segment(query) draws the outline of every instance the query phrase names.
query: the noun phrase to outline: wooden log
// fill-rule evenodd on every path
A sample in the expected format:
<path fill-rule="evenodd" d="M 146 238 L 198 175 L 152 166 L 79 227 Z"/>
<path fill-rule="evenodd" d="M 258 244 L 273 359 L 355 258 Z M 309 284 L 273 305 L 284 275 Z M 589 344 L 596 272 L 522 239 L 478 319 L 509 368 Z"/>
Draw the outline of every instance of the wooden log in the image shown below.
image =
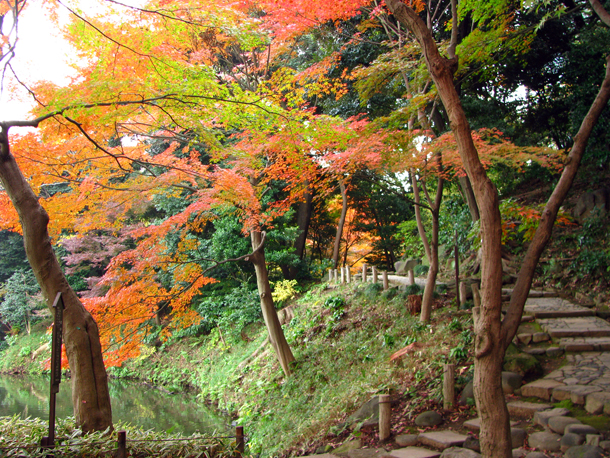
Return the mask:
<path fill-rule="evenodd" d="M 385 441 L 390 437 L 391 425 L 391 401 L 389 395 L 379 395 L 379 437 L 380 441 Z"/>
<path fill-rule="evenodd" d="M 453 410 L 455 406 L 455 391 L 454 387 L 455 379 L 455 364 L 445 364 L 443 370 L 443 408 L 448 411 Z"/>
<path fill-rule="evenodd" d="M 383 279 L 383 288 L 384 290 L 388 290 L 389 288 L 389 284 L 387 271 L 383 271 L 382 275 Z"/>

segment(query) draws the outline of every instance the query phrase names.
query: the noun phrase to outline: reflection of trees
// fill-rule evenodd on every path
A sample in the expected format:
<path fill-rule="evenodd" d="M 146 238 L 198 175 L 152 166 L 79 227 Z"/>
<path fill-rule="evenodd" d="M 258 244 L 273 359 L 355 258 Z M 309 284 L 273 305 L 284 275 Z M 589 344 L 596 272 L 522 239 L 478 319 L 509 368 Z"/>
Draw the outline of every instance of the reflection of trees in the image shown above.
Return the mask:
<path fill-rule="evenodd" d="M 192 396 L 181 393 L 171 395 L 155 389 L 131 382 L 110 380 L 109 387 L 112 403 L 114 421 L 128 422 L 144 429 L 154 429 L 160 431 L 172 430 L 188 435 L 197 430 L 201 432 L 225 432 L 228 428 L 228 419 L 219 414 Z M 48 398 L 49 382 L 47 377 L 3 377 L 0 381 L 0 416 L 19 414 L 25 417 L 30 416 L 48 419 Z M 62 418 L 73 415 L 69 382 L 62 383 L 57 398 L 57 417 Z"/>

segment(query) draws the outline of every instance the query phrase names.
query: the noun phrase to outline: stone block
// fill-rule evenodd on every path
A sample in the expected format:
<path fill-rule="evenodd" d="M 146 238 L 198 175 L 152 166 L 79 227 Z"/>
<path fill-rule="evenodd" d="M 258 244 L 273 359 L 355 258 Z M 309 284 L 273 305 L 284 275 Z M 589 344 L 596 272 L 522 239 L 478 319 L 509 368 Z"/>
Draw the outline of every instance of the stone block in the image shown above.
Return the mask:
<path fill-rule="evenodd" d="M 532 341 L 535 343 L 544 342 L 549 340 L 550 338 L 548 334 L 544 332 L 537 332 L 532 335 Z"/>
<path fill-rule="evenodd" d="M 446 430 L 447 431 L 436 431 L 421 433 L 418 437 L 421 444 L 442 450 L 456 446 L 461 446 L 468 437 L 454 432 Z"/>
<path fill-rule="evenodd" d="M 512 448 L 515 449 L 524 446 L 526 436 L 526 432 L 524 429 L 520 428 L 511 428 L 511 436 Z"/>
<path fill-rule="evenodd" d="M 603 458 L 603 452 L 601 448 L 596 446 L 588 445 L 580 445 L 569 448 L 564 455 L 564 458 Z"/>
<path fill-rule="evenodd" d="M 597 429 L 589 425 L 583 424 L 572 424 L 565 427 L 565 433 L 579 434 L 580 435 L 585 436 L 589 434 L 598 434 Z"/>
<path fill-rule="evenodd" d="M 550 418 L 548 422 L 548 426 L 550 430 L 556 433 L 564 435 L 565 429 L 568 425 L 577 424 L 582 424 L 582 422 L 576 418 L 564 416 L 555 416 Z"/>
<path fill-rule="evenodd" d="M 595 415 L 601 414 L 603 412 L 610 411 L 610 393 L 606 392 L 596 392 L 588 395 L 586 399 L 585 406 L 585 410 L 589 413 Z"/>
<path fill-rule="evenodd" d="M 515 401 L 506 404 L 510 415 L 517 418 L 524 418 L 528 419 L 533 417 L 536 412 L 547 410 L 553 407 L 549 404 L 539 403 L 535 403 L 523 401 Z"/>
<path fill-rule="evenodd" d="M 430 450 L 425 448 L 417 447 L 405 447 L 407 448 L 398 449 L 391 451 L 386 455 L 387 457 L 404 458 L 439 458 L 441 454 L 438 452 Z"/>
<path fill-rule="evenodd" d="M 441 455 L 441 458 L 480 458 L 481 456 L 480 454 L 472 450 L 463 448 L 453 447 L 446 450 L 445 449 Z"/>
<path fill-rule="evenodd" d="M 549 418 L 556 416 L 565 416 L 569 414 L 571 410 L 564 408 L 555 408 L 550 410 L 540 411 L 535 413 L 533 419 L 534 423 L 547 428 L 548 424 Z"/>
<path fill-rule="evenodd" d="M 530 434 L 528 438 L 528 443 L 530 447 L 540 450 L 555 452 L 560 451 L 561 444 L 560 446 L 561 437 L 559 434 L 550 432 L 543 431 Z"/>
<path fill-rule="evenodd" d="M 584 440 L 583 436 L 578 434 L 570 433 L 566 433 L 561 439 L 560 443 L 561 451 L 564 452 L 571 447 L 583 444 Z"/>
<path fill-rule="evenodd" d="M 397 436 L 396 435 L 395 442 L 401 447 L 405 447 L 414 446 L 418 444 L 418 435 L 416 434 L 401 434 Z"/>
<path fill-rule="evenodd" d="M 527 397 L 537 397 L 546 400 L 550 400 L 552 395 L 553 390 L 558 387 L 564 385 L 563 383 L 555 380 L 543 378 L 530 383 L 525 385 L 521 387 L 521 392 L 522 396 Z"/>

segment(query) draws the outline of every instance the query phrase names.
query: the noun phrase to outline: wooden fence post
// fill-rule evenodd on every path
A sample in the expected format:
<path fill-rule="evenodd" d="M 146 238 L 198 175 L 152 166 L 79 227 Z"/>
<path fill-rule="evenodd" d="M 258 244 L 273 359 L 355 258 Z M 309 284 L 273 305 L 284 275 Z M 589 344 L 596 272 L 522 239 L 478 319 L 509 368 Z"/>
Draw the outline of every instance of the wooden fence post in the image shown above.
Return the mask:
<path fill-rule="evenodd" d="M 389 284 L 387 271 L 383 271 L 382 275 L 383 279 L 383 290 L 388 290 L 389 288 Z"/>
<path fill-rule="evenodd" d="M 127 458 L 126 441 L 126 431 L 118 431 L 117 435 L 117 439 L 118 445 L 116 457 L 119 458 Z"/>
<path fill-rule="evenodd" d="M 391 401 L 389 395 L 379 395 L 379 437 L 380 441 L 385 441 L 390 437 L 391 421 Z"/>
<path fill-rule="evenodd" d="M 454 388 L 455 376 L 455 364 L 445 364 L 443 371 L 443 406 L 444 410 L 453 410 L 455 405 L 455 392 Z"/>
<path fill-rule="evenodd" d="M 344 267 L 341 267 L 340 272 L 340 280 L 342 284 L 345 283 L 345 271 Z"/>
<path fill-rule="evenodd" d="M 349 266 L 345 266 L 346 272 L 347 284 L 351 283 L 351 273 L 350 268 Z"/>
<path fill-rule="evenodd" d="M 338 281 L 338 269 L 334 269 L 333 273 L 334 277 L 334 282 L 337 283 Z"/>
<path fill-rule="evenodd" d="M 332 281 L 333 277 L 333 270 L 334 269 L 330 268 L 328 270 L 328 282 L 330 283 Z"/>
<path fill-rule="evenodd" d="M 372 266 L 372 269 L 373 283 L 377 283 L 378 281 L 378 274 L 376 266 Z"/>
<path fill-rule="evenodd" d="M 241 455 L 243 455 L 245 450 L 245 443 L 243 430 L 243 426 L 236 426 L 236 445 L 237 449 Z"/>
<path fill-rule="evenodd" d="M 367 279 L 367 264 L 365 263 L 363 263 L 362 270 L 362 282 L 365 283 L 366 283 Z"/>

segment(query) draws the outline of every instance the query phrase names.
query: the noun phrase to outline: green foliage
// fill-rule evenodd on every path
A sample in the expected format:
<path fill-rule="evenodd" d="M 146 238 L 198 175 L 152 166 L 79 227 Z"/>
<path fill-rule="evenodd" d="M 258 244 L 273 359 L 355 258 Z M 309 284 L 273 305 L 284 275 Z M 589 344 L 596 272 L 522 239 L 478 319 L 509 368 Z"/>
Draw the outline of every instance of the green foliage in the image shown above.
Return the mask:
<path fill-rule="evenodd" d="M 0 233 L 0 252 L 3 254 L 0 257 L 0 283 L 6 282 L 17 270 L 21 270 L 25 271 L 30 269 L 27 259 L 23 243 L 23 239 L 21 235 L 10 231 L 2 230 Z"/>
<path fill-rule="evenodd" d="M 370 283 L 366 285 L 364 292 L 365 296 L 370 299 L 373 299 L 379 295 L 383 290 L 383 285 L 379 283 Z"/>
<path fill-rule="evenodd" d="M 577 274 L 579 278 L 589 277 L 596 278 L 600 277 L 604 278 L 610 270 L 610 216 L 600 214 L 600 212 L 593 212 L 583 223 L 582 228 L 577 238 L 577 242 L 580 249 L 575 261 L 572 263 L 572 267 Z"/>
<path fill-rule="evenodd" d="M 419 285 L 415 283 L 414 284 L 405 286 L 404 295 L 408 296 L 409 295 L 418 295 L 422 294 L 423 290 L 423 288 Z"/>
<path fill-rule="evenodd" d="M 6 282 L 3 287 L 2 301 L 0 304 L 0 314 L 2 321 L 12 327 L 16 327 L 29 330 L 30 325 L 39 320 L 38 316 L 34 314 L 34 311 L 42 309 L 46 306 L 40 294 L 38 285 L 31 270 L 17 270 Z"/>
<path fill-rule="evenodd" d="M 272 296 L 276 307 L 280 307 L 287 301 L 294 298 L 300 289 L 296 280 L 281 280 L 274 283 L 273 288 Z"/>
<path fill-rule="evenodd" d="M 246 282 L 236 286 L 215 284 L 206 289 L 207 294 L 194 302 L 193 307 L 203 318 L 202 324 L 194 329 L 197 333 L 208 332 L 215 327 L 219 326 L 231 336 L 237 337 L 243 328 L 249 324 L 260 320 L 262 316 L 260 306 L 260 301 L 257 290 Z"/>
<path fill-rule="evenodd" d="M 413 270 L 415 276 L 426 276 L 429 270 L 429 266 L 428 265 L 420 264 L 418 265 L 416 265 Z"/>
<path fill-rule="evenodd" d="M 400 245 L 405 257 L 410 258 L 422 258 L 425 253 L 424 246 L 418 231 L 416 220 L 408 220 L 401 222 L 398 226 L 398 231 L 395 238 L 400 241 Z"/>

